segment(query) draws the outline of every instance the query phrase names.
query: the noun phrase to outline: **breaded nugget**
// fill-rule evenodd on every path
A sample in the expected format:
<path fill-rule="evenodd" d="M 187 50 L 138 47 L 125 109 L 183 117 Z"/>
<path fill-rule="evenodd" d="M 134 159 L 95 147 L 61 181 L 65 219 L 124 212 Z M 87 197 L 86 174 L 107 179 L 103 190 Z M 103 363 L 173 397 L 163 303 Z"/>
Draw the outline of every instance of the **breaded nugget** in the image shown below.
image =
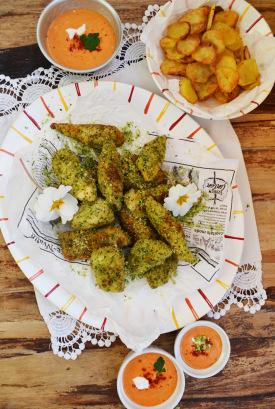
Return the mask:
<path fill-rule="evenodd" d="M 69 260 L 86 260 L 90 258 L 92 251 L 104 246 L 115 245 L 119 247 L 124 247 L 129 246 L 131 241 L 129 235 L 120 228 L 121 227 L 114 226 L 109 226 L 98 229 L 97 231 L 92 230 L 88 230 L 66 231 L 59 234 L 59 237 L 61 248 L 62 253 L 65 258 Z"/>
<path fill-rule="evenodd" d="M 128 209 L 134 214 L 138 217 L 142 217 L 146 216 L 145 205 L 145 199 L 149 196 L 154 197 L 159 202 L 163 201 L 167 194 L 169 189 L 167 184 L 161 184 L 151 188 L 138 190 L 130 189 L 124 196 L 124 202 Z"/>
<path fill-rule="evenodd" d="M 131 249 L 128 261 L 131 272 L 134 277 L 142 277 L 146 272 L 152 268 L 162 264 L 164 261 L 166 259 L 172 255 L 172 251 L 170 247 L 165 243 L 163 241 L 151 239 L 145 239 L 141 240 L 138 240 Z"/>
<path fill-rule="evenodd" d="M 119 251 L 116 247 L 108 246 L 107 247 L 103 247 L 93 251 L 91 257 L 91 266 L 93 270 L 96 282 L 99 288 L 105 291 L 114 292 L 122 292 L 125 287 L 125 274 L 124 257 L 121 251 Z"/>
<path fill-rule="evenodd" d="M 79 159 L 76 154 L 67 148 L 64 148 L 57 151 L 54 155 L 52 159 L 52 168 L 55 175 L 57 177 L 61 184 L 72 186 L 71 194 L 79 200 L 85 200 L 89 202 L 95 202 L 97 194 L 95 181 L 92 177 L 89 171 L 82 166 Z"/>
<path fill-rule="evenodd" d="M 159 203 L 151 197 L 148 197 L 145 202 L 145 206 L 147 215 L 151 223 L 160 235 L 168 243 L 169 243 L 174 253 L 179 259 L 187 262 L 193 265 L 197 260 L 196 256 L 191 252 L 187 245 L 182 227 L 180 223 L 173 217 L 171 213 L 167 210 Z"/>
<path fill-rule="evenodd" d="M 146 182 L 143 177 L 136 165 L 137 155 L 133 154 L 129 151 L 125 151 L 121 157 L 122 170 L 124 187 L 125 190 L 128 190 L 132 188 L 137 189 L 145 189 L 156 186 L 166 181 L 166 176 L 164 172 L 160 169 L 153 181 Z"/>
<path fill-rule="evenodd" d="M 116 146 L 121 146 L 124 142 L 124 138 L 123 134 L 117 127 L 109 125 L 97 124 L 80 124 L 58 123 L 52 123 L 51 128 L 56 130 L 66 136 L 76 140 L 84 144 L 94 148 L 101 149 L 104 144 L 109 141 L 113 141 Z"/>
<path fill-rule="evenodd" d="M 134 241 L 136 241 L 142 239 L 150 238 L 154 238 L 156 237 L 156 233 L 148 223 L 148 222 L 145 218 L 135 216 L 125 205 L 121 210 L 119 215 L 121 223 L 125 230 L 129 232 L 130 236 L 133 237 Z"/>
<path fill-rule="evenodd" d="M 151 181 L 155 179 L 158 174 L 165 156 L 166 144 L 166 136 L 159 136 L 155 138 L 155 139 L 144 145 L 137 159 L 136 164 L 138 168 L 142 174 L 145 181 Z"/>
<path fill-rule="evenodd" d="M 84 230 L 94 228 L 101 227 L 105 225 L 112 224 L 115 220 L 114 212 L 113 211 L 108 204 L 104 199 L 99 198 L 93 203 L 83 202 L 80 206 L 77 212 L 74 216 L 71 222 L 71 226 L 75 229 L 80 229 Z"/>
<path fill-rule="evenodd" d="M 117 151 L 114 143 L 110 141 L 110 142 L 104 144 L 101 153 L 99 157 L 98 170 L 98 182 L 99 188 L 102 194 L 106 199 L 109 204 L 119 210 L 121 209 L 123 198 L 123 181 L 121 161 L 120 155 Z"/>
<path fill-rule="evenodd" d="M 173 254 L 172 256 L 166 259 L 163 264 L 160 265 L 151 269 L 147 272 L 145 276 L 149 285 L 153 289 L 165 284 L 173 277 L 176 275 L 177 267 L 177 259 Z"/>

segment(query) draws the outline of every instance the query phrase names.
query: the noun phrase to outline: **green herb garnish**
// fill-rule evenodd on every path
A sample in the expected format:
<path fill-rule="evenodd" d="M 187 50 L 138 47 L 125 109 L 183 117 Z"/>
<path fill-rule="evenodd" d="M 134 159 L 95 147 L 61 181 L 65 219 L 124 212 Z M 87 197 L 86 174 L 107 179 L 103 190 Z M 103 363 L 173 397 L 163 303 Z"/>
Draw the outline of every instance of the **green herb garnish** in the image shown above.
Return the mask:
<path fill-rule="evenodd" d="M 195 352 L 200 353 L 206 352 L 210 350 L 211 344 L 210 339 L 204 335 L 199 335 L 193 338 L 192 337 L 193 345 Z"/>
<path fill-rule="evenodd" d="M 89 33 L 88 35 L 84 34 L 80 36 L 80 40 L 83 42 L 84 48 L 90 51 L 95 51 L 98 46 L 100 42 L 99 33 Z"/>
<path fill-rule="evenodd" d="M 165 360 L 161 357 L 160 356 L 154 364 L 154 368 L 156 371 L 158 375 L 159 375 L 164 372 L 166 372 L 166 369 L 164 368 L 165 362 Z"/>

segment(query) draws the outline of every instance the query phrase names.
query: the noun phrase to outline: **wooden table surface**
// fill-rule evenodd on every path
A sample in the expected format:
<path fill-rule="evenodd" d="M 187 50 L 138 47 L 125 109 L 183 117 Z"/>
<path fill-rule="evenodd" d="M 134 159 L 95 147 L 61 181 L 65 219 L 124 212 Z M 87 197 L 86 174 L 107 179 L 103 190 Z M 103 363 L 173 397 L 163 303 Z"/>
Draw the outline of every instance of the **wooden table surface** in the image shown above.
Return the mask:
<path fill-rule="evenodd" d="M 223 371 L 212 379 L 204 380 L 187 379 L 186 391 L 179 408 L 194 409 L 245 409 L 251 406 L 255 409 L 275 409 L 275 353 L 274 332 L 275 310 L 275 137 L 275 88 L 272 93 L 262 105 L 251 114 L 234 121 L 233 125 L 240 139 L 251 185 L 262 250 L 264 285 L 267 291 L 268 299 L 263 309 L 254 316 L 233 307 L 229 313 L 218 322 L 226 330 L 231 338 L 232 353 L 230 362 Z M 38 311 L 32 286 L 21 272 L 9 252 L 2 239 L 0 241 L 0 409 L 82 408 L 107 409 L 122 408 L 116 392 L 116 378 L 119 367 L 128 350 L 119 340 L 109 349 L 89 346 L 76 361 L 66 361 L 55 356 L 50 349 L 48 330 Z M 0 2 L 0 73 L 14 77 L 23 76 L 39 66 L 48 66 L 35 45 L 35 29 L 40 10 L 48 4 L 48 0 L 13 0 Z M 123 21 L 141 22 L 142 15 L 148 4 L 147 0 L 112 0 Z M 250 2 L 265 16 L 275 33 L 275 0 L 254 0 Z M 156 344 L 172 353 L 175 332 L 160 337 Z"/>

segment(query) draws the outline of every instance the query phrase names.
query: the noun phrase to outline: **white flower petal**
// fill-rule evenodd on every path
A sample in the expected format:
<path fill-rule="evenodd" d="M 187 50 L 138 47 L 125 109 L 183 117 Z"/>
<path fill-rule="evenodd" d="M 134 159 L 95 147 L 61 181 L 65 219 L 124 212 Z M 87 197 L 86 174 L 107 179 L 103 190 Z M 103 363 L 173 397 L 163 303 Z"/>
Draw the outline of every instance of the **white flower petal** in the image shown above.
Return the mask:
<path fill-rule="evenodd" d="M 60 185 L 56 190 L 54 194 L 54 200 L 56 200 L 63 199 L 72 188 L 71 186 Z"/>
<path fill-rule="evenodd" d="M 72 220 L 72 219 L 74 215 L 78 210 L 78 201 L 72 195 L 68 194 L 64 197 L 64 204 L 60 206 L 59 211 L 60 217 L 61 215 L 62 223 L 64 224 L 68 221 Z"/>
<path fill-rule="evenodd" d="M 197 202 L 198 198 L 201 196 L 201 192 L 198 190 L 196 185 L 193 183 L 185 186 L 178 184 L 174 186 L 169 189 L 169 196 L 164 199 L 164 207 L 172 212 L 175 217 L 179 216 L 183 216 L 192 208 L 193 204 Z M 179 204 L 179 200 L 182 196 L 186 196 L 185 201 Z"/>

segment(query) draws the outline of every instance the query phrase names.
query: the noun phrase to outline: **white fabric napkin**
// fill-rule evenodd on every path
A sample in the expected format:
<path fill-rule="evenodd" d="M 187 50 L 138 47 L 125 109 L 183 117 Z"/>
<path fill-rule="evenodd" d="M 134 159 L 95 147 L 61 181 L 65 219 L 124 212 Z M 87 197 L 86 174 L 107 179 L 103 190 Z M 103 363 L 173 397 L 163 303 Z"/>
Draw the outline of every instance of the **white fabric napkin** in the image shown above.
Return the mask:
<path fill-rule="evenodd" d="M 261 264 L 261 254 L 259 241 L 252 200 L 250 188 L 246 170 L 240 145 L 237 136 L 232 127 L 229 121 L 211 121 L 198 118 L 194 118 L 211 136 L 220 149 L 223 154 L 226 158 L 234 158 L 239 159 L 239 163 L 238 182 L 242 199 L 243 207 L 245 210 L 245 242 L 244 251 L 241 264 L 252 263 Z M 133 84 L 151 91 L 160 94 L 153 81 L 148 71 L 146 61 L 130 65 L 119 71 L 111 77 L 106 78 L 107 80 L 124 82 Z M 37 303 L 41 314 L 48 325 L 50 321 L 50 314 L 56 310 L 56 307 L 38 293 L 36 292 Z M 4 117 L 0 121 L 1 132 L 0 141 L 0 145 L 10 125 L 14 120 L 16 115 Z M 49 329 L 51 333 L 50 325 Z"/>

